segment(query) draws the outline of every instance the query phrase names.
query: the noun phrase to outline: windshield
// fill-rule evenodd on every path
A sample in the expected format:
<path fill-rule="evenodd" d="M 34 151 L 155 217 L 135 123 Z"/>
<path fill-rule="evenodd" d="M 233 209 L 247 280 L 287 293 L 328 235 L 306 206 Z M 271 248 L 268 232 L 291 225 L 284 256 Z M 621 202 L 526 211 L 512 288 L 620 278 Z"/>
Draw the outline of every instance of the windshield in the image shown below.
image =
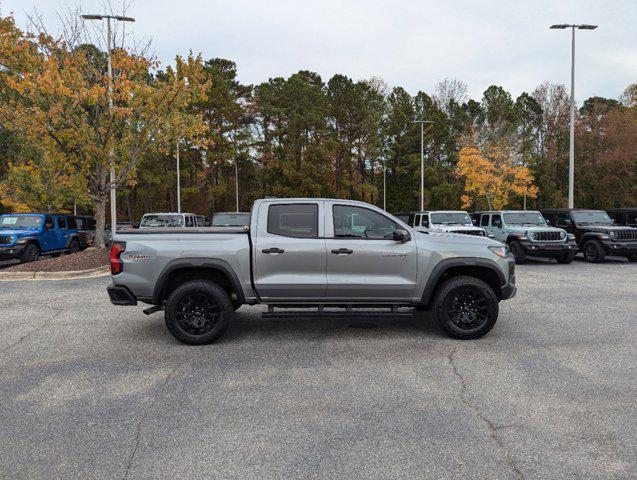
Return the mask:
<path fill-rule="evenodd" d="M 445 213 L 430 213 L 430 223 L 434 224 L 453 225 L 467 225 L 472 224 L 471 220 L 469 216 L 466 212 L 449 212 Z"/>
<path fill-rule="evenodd" d="M 4 215 L 0 217 L 0 229 L 9 229 L 30 228 L 35 229 L 39 228 L 42 223 L 43 217 L 39 216 L 19 215 Z"/>
<path fill-rule="evenodd" d="M 602 224 L 609 225 L 613 223 L 607 213 L 603 211 L 572 211 L 571 215 L 574 221 L 579 224 Z"/>
<path fill-rule="evenodd" d="M 504 213 L 504 220 L 506 224 L 513 225 L 522 225 L 541 226 L 545 226 L 545 221 L 542 215 L 538 212 L 516 212 L 514 213 Z"/>
<path fill-rule="evenodd" d="M 629 214 L 628 212 L 626 224 L 629 225 L 633 226 L 637 225 L 637 212 L 630 212 Z"/>
<path fill-rule="evenodd" d="M 250 218 L 250 214 L 246 213 L 229 213 L 227 214 L 214 214 L 212 222 L 212 225 L 215 226 L 240 227 L 249 225 Z"/>
<path fill-rule="evenodd" d="M 183 216 L 179 215 L 172 215 L 149 214 L 144 215 L 140 224 L 141 227 L 182 227 L 184 224 Z"/>

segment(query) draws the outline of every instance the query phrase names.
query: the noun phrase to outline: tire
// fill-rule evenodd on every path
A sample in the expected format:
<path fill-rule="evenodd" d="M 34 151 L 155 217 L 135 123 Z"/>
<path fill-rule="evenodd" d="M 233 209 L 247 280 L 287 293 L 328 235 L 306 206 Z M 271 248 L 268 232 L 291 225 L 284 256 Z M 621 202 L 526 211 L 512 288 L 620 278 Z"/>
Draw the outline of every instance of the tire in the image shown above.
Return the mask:
<path fill-rule="evenodd" d="M 598 240 L 589 240 L 584 244 L 583 251 L 585 260 L 590 263 L 600 263 L 604 261 L 605 257 L 605 252 L 603 247 Z"/>
<path fill-rule="evenodd" d="M 166 301 L 165 312 L 165 323 L 171 334 L 179 341 L 191 345 L 201 345 L 211 343 L 220 337 L 225 331 L 233 315 L 233 305 L 226 291 L 215 283 L 204 280 L 193 280 L 183 284 L 173 291 Z"/>
<path fill-rule="evenodd" d="M 237 300 L 232 299 L 231 301 L 233 310 L 235 311 L 239 309 L 242 305 L 242 303 L 241 303 Z"/>
<path fill-rule="evenodd" d="M 556 258 L 557 262 L 561 264 L 571 264 L 575 256 L 575 253 L 571 252 L 567 252 Z"/>
<path fill-rule="evenodd" d="M 628 256 L 627 258 L 629 262 L 637 262 L 637 255 L 633 255 L 635 256 Z"/>
<path fill-rule="evenodd" d="M 24 249 L 21 253 L 19 257 L 20 263 L 27 263 L 32 262 L 37 260 L 40 254 L 39 248 L 34 243 L 29 243 Z"/>
<path fill-rule="evenodd" d="M 491 287 L 483 281 L 477 278 L 469 276 L 458 276 L 445 280 L 437 290 L 433 302 L 433 315 L 439 322 L 442 328 L 450 337 L 463 340 L 480 338 L 487 334 L 494 326 L 497 320 L 499 311 L 498 299 Z"/>
<path fill-rule="evenodd" d="M 509 248 L 515 259 L 515 264 L 524 264 L 526 260 L 526 254 L 522 246 L 519 241 L 515 240 L 509 243 Z"/>
<path fill-rule="evenodd" d="M 68 247 L 67 254 L 73 254 L 79 252 L 79 242 L 78 244 L 77 240 L 72 240 Z"/>

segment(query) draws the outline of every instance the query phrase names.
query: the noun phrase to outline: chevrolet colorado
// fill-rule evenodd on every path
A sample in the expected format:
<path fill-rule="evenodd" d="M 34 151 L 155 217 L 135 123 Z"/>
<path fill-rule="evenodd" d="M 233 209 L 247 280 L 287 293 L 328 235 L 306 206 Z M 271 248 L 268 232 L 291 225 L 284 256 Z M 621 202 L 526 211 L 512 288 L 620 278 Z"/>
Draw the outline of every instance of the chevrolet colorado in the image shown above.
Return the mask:
<path fill-rule="evenodd" d="M 206 344 L 220 337 L 227 327 L 235 310 L 244 304 L 268 304 L 268 314 L 275 315 L 274 308 L 315 307 L 319 312 L 284 312 L 295 315 L 329 315 L 325 308 L 343 307 L 346 314 L 359 315 L 353 309 L 388 307 L 394 315 L 403 305 L 432 311 L 448 335 L 461 339 L 480 338 L 492 329 L 498 317 L 499 301 L 515 296 L 514 260 L 508 255 L 508 246 L 484 237 L 418 232 L 381 209 L 363 202 L 331 199 L 268 199 L 256 200 L 252 209 L 249 228 L 222 228 L 140 229 L 117 233 L 110 254 L 112 284 L 106 288 L 114 305 L 136 305 L 138 301 L 155 306 L 144 311 L 150 313 L 163 309 L 167 328 L 178 340 L 190 344 Z M 359 314 L 386 314 L 375 310 Z"/>

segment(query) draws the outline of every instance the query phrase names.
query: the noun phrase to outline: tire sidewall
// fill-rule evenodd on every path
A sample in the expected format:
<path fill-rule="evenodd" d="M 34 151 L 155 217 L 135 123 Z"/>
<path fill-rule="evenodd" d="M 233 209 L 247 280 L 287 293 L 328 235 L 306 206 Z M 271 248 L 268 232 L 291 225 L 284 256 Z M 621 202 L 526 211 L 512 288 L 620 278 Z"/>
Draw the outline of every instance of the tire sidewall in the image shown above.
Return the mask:
<path fill-rule="evenodd" d="M 438 290 L 434 302 L 433 307 L 434 315 L 448 335 L 454 338 L 461 339 L 474 339 L 479 338 L 487 334 L 494 326 L 497 321 L 499 310 L 498 299 L 490 286 L 478 278 L 466 276 L 458 276 L 445 281 Z M 485 323 L 473 330 L 464 330 L 454 324 L 450 319 L 448 313 L 448 309 L 451 298 L 456 291 L 469 285 L 480 290 L 487 300 L 488 306 L 488 318 Z"/>
<path fill-rule="evenodd" d="M 165 311 L 165 322 L 168 329 L 173 336 L 181 342 L 191 345 L 201 345 L 211 343 L 222 335 L 226 329 L 233 314 L 233 308 L 232 303 L 226 291 L 215 283 L 203 280 L 194 280 L 185 283 L 174 290 L 168 298 L 166 302 Z M 186 296 L 196 292 L 202 293 L 216 304 L 219 311 L 218 317 L 212 330 L 201 335 L 193 335 L 183 330 L 180 326 L 177 320 L 177 311 L 180 301 Z"/>
<path fill-rule="evenodd" d="M 39 251 L 38 246 L 32 243 L 28 243 L 25 249 L 20 257 L 20 263 L 29 263 L 37 260 L 39 255 Z M 29 254 L 27 257 L 27 252 Z"/>
<path fill-rule="evenodd" d="M 526 259 L 526 255 L 521 244 L 516 240 L 510 242 L 509 248 L 514 257 L 516 264 L 523 264 Z"/>
<path fill-rule="evenodd" d="M 68 252 L 69 254 L 73 254 L 79 252 L 79 244 L 76 240 L 72 240 L 70 244 L 69 243 L 69 248 Z"/>
<path fill-rule="evenodd" d="M 585 260 L 590 263 L 601 263 L 604 259 L 605 253 L 603 248 L 597 240 L 592 239 L 587 241 L 584 245 L 583 251 Z M 595 250 L 595 258 L 589 257 L 588 252 L 589 248 Z"/>

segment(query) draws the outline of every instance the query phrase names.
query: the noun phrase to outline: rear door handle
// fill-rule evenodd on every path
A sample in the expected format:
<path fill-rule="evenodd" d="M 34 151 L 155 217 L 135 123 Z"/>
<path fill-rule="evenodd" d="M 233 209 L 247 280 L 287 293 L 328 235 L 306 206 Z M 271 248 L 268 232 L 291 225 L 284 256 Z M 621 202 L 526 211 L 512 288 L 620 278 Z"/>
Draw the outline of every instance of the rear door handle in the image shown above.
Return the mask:
<path fill-rule="evenodd" d="M 267 254 L 275 254 L 273 253 L 280 254 L 285 252 L 283 251 L 285 250 L 274 247 L 274 248 L 263 249 L 262 252 L 262 253 Z"/>
<path fill-rule="evenodd" d="M 348 255 L 353 253 L 353 250 L 345 248 L 342 248 L 338 249 L 334 249 L 330 251 L 332 252 L 330 253 L 339 255 L 343 254 L 347 254 Z"/>

